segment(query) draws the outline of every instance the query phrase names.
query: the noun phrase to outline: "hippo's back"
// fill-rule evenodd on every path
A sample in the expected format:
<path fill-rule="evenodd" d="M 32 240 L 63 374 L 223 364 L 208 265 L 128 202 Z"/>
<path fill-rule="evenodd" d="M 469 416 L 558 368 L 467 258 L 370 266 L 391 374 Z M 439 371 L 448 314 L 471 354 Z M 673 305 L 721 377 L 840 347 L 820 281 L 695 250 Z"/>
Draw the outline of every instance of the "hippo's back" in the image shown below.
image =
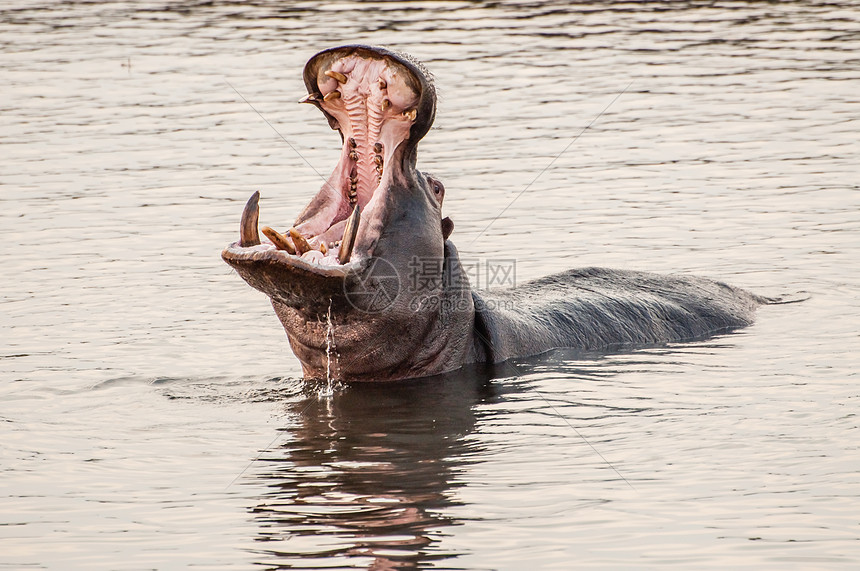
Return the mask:
<path fill-rule="evenodd" d="M 739 288 L 704 278 L 599 268 L 583 268 L 547 276 L 498 293 L 473 293 L 476 306 L 476 337 L 483 340 L 487 360 L 498 362 L 516 356 L 532 355 L 557 347 L 596 349 L 633 344 L 653 344 L 702 338 L 752 324 L 756 307 L 766 300 Z"/>

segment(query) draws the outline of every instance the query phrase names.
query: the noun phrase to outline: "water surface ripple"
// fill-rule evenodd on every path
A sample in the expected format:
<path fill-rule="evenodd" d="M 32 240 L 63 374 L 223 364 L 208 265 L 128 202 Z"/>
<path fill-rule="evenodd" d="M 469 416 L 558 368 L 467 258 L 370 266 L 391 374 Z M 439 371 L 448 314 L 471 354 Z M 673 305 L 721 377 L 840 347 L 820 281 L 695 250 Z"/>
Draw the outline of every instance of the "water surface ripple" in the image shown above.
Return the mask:
<path fill-rule="evenodd" d="M 860 12 L 853 2 L 293 2 L 43 2 L 0 5 L 0 242 L 2 250 L 0 376 L 0 569 L 283 569 L 856 568 L 860 562 L 860 463 L 858 419 L 860 352 L 860 145 Z M 440 96 L 436 125 L 420 146 L 420 166 L 446 183 L 445 213 L 457 224 L 453 237 L 465 261 L 515 261 L 517 282 L 573 267 L 594 265 L 711 276 L 767 295 L 808 291 L 805 303 L 763 308 L 750 329 L 704 341 L 598 355 L 560 351 L 487 370 L 467 370 L 439 379 L 372 387 L 339 387 L 330 397 L 305 384 L 266 298 L 246 286 L 217 256 L 236 237 L 242 204 L 254 190 L 262 191 L 262 224 L 288 224 L 320 186 L 319 176 L 336 162 L 338 139 L 315 109 L 293 103 L 304 94 L 300 67 L 318 49 L 355 42 L 390 45 L 421 58 L 435 74 Z M 229 86 L 247 98 L 302 155 L 293 152 Z"/>

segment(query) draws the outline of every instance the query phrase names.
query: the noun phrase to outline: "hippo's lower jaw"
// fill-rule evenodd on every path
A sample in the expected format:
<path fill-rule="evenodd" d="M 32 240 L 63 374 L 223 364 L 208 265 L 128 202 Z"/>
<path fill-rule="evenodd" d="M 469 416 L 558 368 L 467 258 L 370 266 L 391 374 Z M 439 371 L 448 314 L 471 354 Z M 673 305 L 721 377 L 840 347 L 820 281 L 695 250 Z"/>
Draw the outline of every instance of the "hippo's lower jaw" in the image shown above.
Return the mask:
<path fill-rule="evenodd" d="M 698 338 L 751 324 L 757 305 L 764 300 L 742 290 L 703 279 L 597 269 L 570 271 L 531 282 L 493 297 L 470 292 L 455 246 L 447 239 L 453 224 L 440 216 L 444 189 L 437 180 L 416 171 L 416 142 L 428 131 L 435 115 L 435 91 L 428 72 L 411 58 L 369 46 L 347 46 L 324 51 L 311 58 L 303 73 L 308 95 L 303 101 L 317 106 L 341 135 L 341 157 L 331 176 L 286 233 L 263 227 L 267 241 L 261 241 L 258 230 L 259 194 L 255 193 L 247 203 L 240 226 L 240 240 L 228 246 L 221 255 L 249 284 L 268 295 L 307 377 L 357 381 L 385 381 L 440 374 L 474 361 L 497 362 L 561 347 L 596 349 L 626 344 L 649 344 Z"/>

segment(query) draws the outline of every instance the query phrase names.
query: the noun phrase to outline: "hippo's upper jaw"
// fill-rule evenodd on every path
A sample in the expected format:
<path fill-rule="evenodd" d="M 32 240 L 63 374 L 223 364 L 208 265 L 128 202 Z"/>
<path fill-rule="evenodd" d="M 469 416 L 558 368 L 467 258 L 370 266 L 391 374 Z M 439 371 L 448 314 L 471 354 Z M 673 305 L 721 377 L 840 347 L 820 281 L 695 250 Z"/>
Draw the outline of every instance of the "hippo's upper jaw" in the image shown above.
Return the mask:
<path fill-rule="evenodd" d="M 327 370 L 342 379 L 388 379 L 436 373 L 445 368 L 457 368 L 469 339 L 459 341 L 450 365 L 440 365 L 440 351 L 448 353 L 447 333 L 437 324 L 439 312 L 418 308 L 402 286 L 413 260 L 445 260 L 445 242 L 441 222 L 442 184 L 416 170 L 417 142 L 428 132 L 435 115 L 435 89 L 424 67 L 407 56 L 370 46 L 346 46 L 322 51 L 307 62 L 303 76 L 309 94 L 301 101 L 317 106 L 341 136 L 342 152 L 331 176 L 287 231 L 262 227 L 266 240 L 261 241 L 257 228 L 259 213 L 257 192 L 249 200 L 242 217 L 239 240 L 225 248 L 221 256 L 251 285 L 269 296 L 307 376 L 319 376 Z M 380 260 L 397 275 L 398 290 L 394 296 L 378 274 Z M 392 299 L 385 307 L 355 307 L 364 299 L 373 298 L 376 286 Z M 325 363 L 332 328 L 341 363 Z M 461 331 L 469 329 L 473 315 L 470 304 L 456 324 Z M 411 346 L 422 345 L 423 350 L 391 350 L 395 341 Z M 443 291 L 424 291 L 422 295 L 443 296 Z M 422 276 L 424 281 L 444 281 L 438 276 Z M 439 339 L 426 344 L 427 334 Z"/>
<path fill-rule="evenodd" d="M 404 56 L 370 46 L 346 46 L 320 52 L 307 63 L 303 75 L 309 94 L 301 100 L 321 108 L 332 128 L 341 132 L 342 146 L 340 159 L 327 181 L 287 231 L 282 233 L 268 227 L 262 227 L 268 241 L 261 243 L 257 228 L 259 210 L 257 193 L 249 201 L 242 218 L 239 241 L 224 249 L 222 257 L 242 273 L 248 265 L 279 264 L 313 276 L 340 277 L 372 256 L 391 211 L 391 201 L 405 202 L 410 198 L 424 198 L 425 206 L 441 206 L 441 185 L 430 184 L 415 168 L 415 146 L 432 124 L 435 112 L 435 91 L 422 66 Z M 290 293 L 271 289 L 272 284 L 251 283 L 268 294 Z M 404 196 L 422 191 L 423 197 Z"/>

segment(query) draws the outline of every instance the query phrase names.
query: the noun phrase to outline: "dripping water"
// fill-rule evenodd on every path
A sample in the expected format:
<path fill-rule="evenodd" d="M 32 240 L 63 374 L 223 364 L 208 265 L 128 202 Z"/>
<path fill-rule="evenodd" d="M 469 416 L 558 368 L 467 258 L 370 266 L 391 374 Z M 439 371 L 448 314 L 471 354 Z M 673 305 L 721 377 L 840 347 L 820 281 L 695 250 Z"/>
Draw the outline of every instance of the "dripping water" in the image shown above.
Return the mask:
<path fill-rule="evenodd" d="M 326 384 L 325 388 L 320 390 L 320 397 L 330 397 L 333 393 L 333 381 L 331 373 L 331 365 L 334 342 L 333 323 L 332 325 L 331 312 L 332 300 L 330 300 L 326 316 Z"/>

